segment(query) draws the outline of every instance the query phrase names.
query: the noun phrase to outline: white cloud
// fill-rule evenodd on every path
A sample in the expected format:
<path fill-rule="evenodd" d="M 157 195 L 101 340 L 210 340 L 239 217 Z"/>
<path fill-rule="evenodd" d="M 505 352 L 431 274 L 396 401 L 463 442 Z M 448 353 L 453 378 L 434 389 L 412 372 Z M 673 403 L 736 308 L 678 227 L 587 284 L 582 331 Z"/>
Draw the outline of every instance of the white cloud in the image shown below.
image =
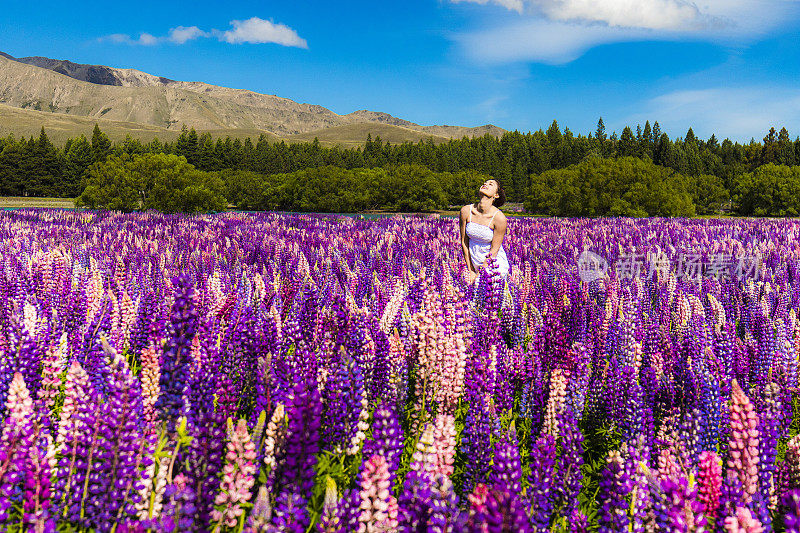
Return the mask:
<path fill-rule="evenodd" d="M 208 33 L 201 30 L 196 26 L 187 27 L 179 26 L 175 28 L 172 28 L 169 32 L 168 40 L 176 44 L 184 44 L 189 41 L 202 37 L 209 37 Z"/>
<path fill-rule="evenodd" d="M 451 0 L 453 3 L 468 2 L 484 5 L 491 3 L 499 5 L 507 9 L 515 11 L 522 13 L 524 8 L 523 0 Z"/>
<path fill-rule="evenodd" d="M 778 129 L 785 125 L 793 136 L 800 133 L 790 129 L 800 123 L 800 89 L 788 89 L 766 86 L 724 87 L 674 91 L 655 97 L 646 103 L 644 112 L 626 118 L 623 122 L 627 124 L 642 123 L 646 120 L 658 120 L 663 130 L 671 132 L 671 137 L 682 136 L 691 126 L 699 136 L 708 138 L 713 132 L 721 139 L 728 137 L 735 141 L 748 142 L 751 137 L 760 140 L 772 126 Z"/>
<path fill-rule="evenodd" d="M 800 13 L 799 0 L 706 0 L 695 3 L 688 0 L 517 0 L 525 4 L 518 10 L 510 0 L 449 0 L 453 2 L 495 3 L 519 14 L 499 26 L 478 29 L 457 35 L 453 38 L 461 44 L 468 55 L 482 61 L 499 63 L 517 61 L 532 61 L 556 64 L 572 61 L 594 46 L 610 43 L 643 40 L 664 40 L 673 41 L 696 40 L 738 45 L 749 42 L 795 20 Z"/>
<path fill-rule="evenodd" d="M 496 28 L 455 37 L 473 58 L 483 63 L 499 63 L 521 61 L 531 61 L 549 64 L 562 64 L 575 60 L 589 49 L 600 44 L 635 40 L 644 38 L 648 32 L 638 29 L 630 29 L 620 30 L 598 25 L 585 26 L 572 23 L 546 21 L 539 19 L 532 19 Z"/>
<path fill-rule="evenodd" d="M 142 33 L 139 37 L 135 39 L 126 34 L 113 34 L 99 38 L 99 42 L 110 42 L 119 44 L 136 45 L 151 46 L 157 44 L 160 39 L 148 33 Z"/>
<path fill-rule="evenodd" d="M 307 42 L 298 35 L 296 31 L 283 24 L 276 24 L 270 21 L 261 19 L 257 17 L 254 17 L 244 21 L 236 20 L 231 21 L 232 29 L 218 34 L 219 39 L 226 42 L 234 44 L 245 43 L 252 43 L 256 44 L 265 43 L 274 43 L 294 47 L 307 48 Z"/>
<path fill-rule="evenodd" d="M 308 48 L 306 40 L 300 37 L 296 31 L 286 25 L 254 17 L 244 21 L 236 20 L 231 21 L 232 29 L 225 31 L 214 29 L 210 31 L 205 31 L 195 26 L 186 27 L 180 26 L 170 29 L 166 36 L 155 36 L 149 33 L 142 33 L 136 40 L 127 34 L 112 34 L 97 39 L 102 42 L 111 42 L 121 44 L 150 46 L 165 42 L 182 45 L 194 39 L 216 37 L 219 41 L 233 44 L 248 43 L 255 44 L 272 43 L 291 47 Z"/>
<path fill-rule="evenodd" d="M 552 21 L 574 21 L 603 23 L 613 27 L 627 27 L 657 29 L 682 29 L 688 26 L 705 26 L 711 19 L 692 2 L 684 0 L 523 0 L 496 0 L 491 2 L 521 13 L 525 11 L 541 15 Z M 451 0 L 456 3 L 464 1 L 485 4 L 490 0 Z"/>

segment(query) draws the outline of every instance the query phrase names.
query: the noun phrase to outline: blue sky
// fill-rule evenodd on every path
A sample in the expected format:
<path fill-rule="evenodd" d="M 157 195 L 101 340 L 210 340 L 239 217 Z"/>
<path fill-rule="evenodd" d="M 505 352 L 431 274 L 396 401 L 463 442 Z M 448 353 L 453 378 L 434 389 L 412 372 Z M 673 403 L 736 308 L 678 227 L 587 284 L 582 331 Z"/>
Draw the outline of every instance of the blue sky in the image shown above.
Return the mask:
<path fill-rule="evenodd" d="M 379 110 L 417 123 L 474 126 L 491 123 L 510 130 L 546 129 L 553 119 L 577 133 L 590 133 L 602 115 L 609 133 L 630 124 L 658 121 L 671 136 L 683 136 L 690 125 L 703 138 L 713 134 L 745 142 L 754 137 L 759 141 L 771 126 L 786 126 L 793 138 L 800 133 L 800 0 L 465 0 L 408 0 L 403 2 L 329 1 L 219 1 L 55 2 L 41 0 L 33 13 L 25 2 L 7 2 L 0 17 L 0 49 L 17 57 L 37 55 L 139 70 L 176 79 L 243 88 L 323 106 L 342 114 L 361 109 Z"/>

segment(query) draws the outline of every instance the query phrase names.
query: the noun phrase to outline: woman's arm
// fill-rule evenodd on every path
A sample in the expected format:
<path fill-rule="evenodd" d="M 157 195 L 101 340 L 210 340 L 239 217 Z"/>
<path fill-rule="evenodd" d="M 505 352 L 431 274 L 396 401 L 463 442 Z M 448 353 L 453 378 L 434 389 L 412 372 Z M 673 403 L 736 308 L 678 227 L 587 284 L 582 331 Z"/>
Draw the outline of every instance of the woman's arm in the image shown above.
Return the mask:
<path fill-rule="evenodd" d="M 507 228 L 507 219 L 503 212 L 498 212 L 494 220 L 493 238 L 491 243 L 491 247 L 489 253 L 492 257 L 496 257 L 502 244 Z"/>
<path fill-rule="evenodd" d="M 472 272 L 476 272 L 475 266 L 473 265 L 469 251 L 469 240 L 465 229 L 469 212 L 471 208 L 471 204 L 466 206 L 462 207 L 460 214 L 460 238 L 462 249 L 462 253 L 468 269 Z"/>

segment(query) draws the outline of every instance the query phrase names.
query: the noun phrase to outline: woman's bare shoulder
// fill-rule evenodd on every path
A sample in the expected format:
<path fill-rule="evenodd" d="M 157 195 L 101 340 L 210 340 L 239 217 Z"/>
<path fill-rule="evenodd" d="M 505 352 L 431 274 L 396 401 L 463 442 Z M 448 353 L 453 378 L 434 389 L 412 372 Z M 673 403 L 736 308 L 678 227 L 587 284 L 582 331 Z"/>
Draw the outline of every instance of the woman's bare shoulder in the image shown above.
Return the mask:
<path fill-rule="evenodd" d="M 460 213 L 462 216 L 466 216 L 469 214 L 472 207 L 472 204 L 467 204 L 461 208 Z"/>

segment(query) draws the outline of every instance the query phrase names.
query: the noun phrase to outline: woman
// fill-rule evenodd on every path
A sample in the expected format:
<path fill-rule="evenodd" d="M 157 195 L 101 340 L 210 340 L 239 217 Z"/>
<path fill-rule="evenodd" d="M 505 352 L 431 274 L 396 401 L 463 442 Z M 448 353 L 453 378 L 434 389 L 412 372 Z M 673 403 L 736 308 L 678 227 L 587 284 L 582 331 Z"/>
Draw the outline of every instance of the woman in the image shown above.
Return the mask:
<path fill-rule="evenodd" d="M 479 190 L 479 198 L 476 203 L 467 205 L 462 208 L 460 214 L 460 232 L 463 254 L 468 270 L 467 275 L 469 283 L 473 283 L 477 278 L 479 269 L 486 267 L 486 259 L 489 253 L 496 258 L 500 274 L 506 277 L 510 268 L 505 251 L 501 245 L 507 229 L 507 221 L 505 216 L 499 209 L 505 202 L 505 194 L 498 180 L 490 179 L 485 181 Z"/>

